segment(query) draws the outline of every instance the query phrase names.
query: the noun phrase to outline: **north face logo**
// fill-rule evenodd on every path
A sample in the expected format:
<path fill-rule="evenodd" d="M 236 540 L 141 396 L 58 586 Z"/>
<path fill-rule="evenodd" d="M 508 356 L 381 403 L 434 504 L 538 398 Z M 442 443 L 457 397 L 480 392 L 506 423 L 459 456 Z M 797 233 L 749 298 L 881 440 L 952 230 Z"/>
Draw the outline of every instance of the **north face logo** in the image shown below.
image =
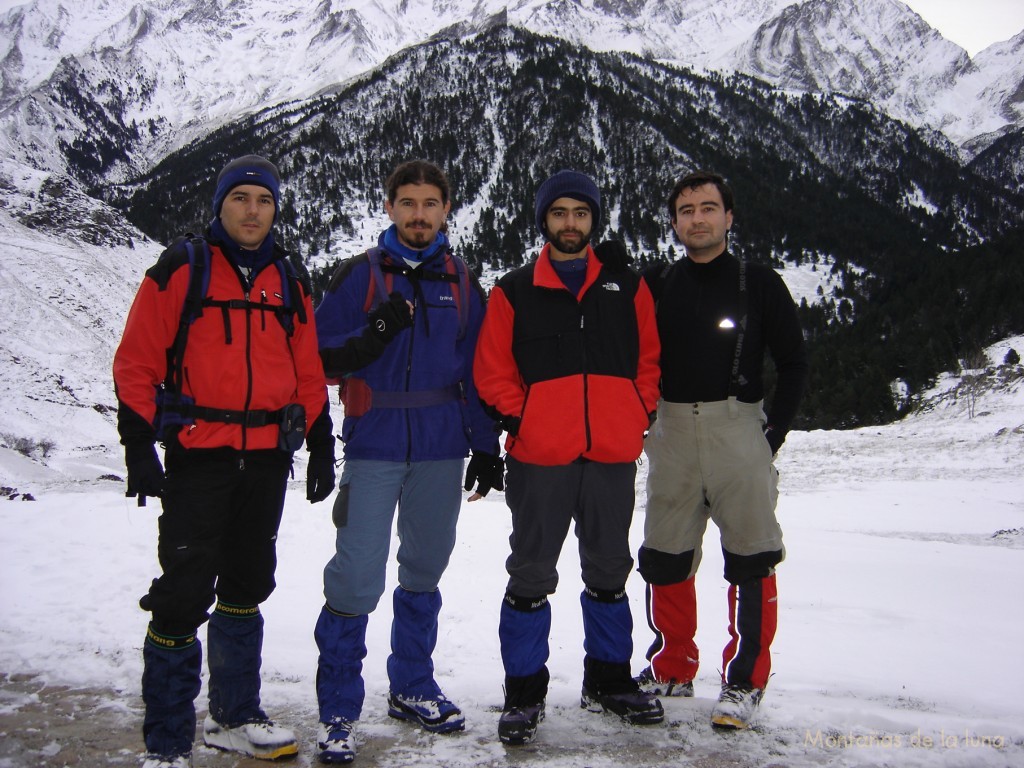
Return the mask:
<path fill-rule="evenodd" d="M 603 284 L 603 289 L 611 291 L 615 291 L 617 292 L 621 290 L 619 285 L 615 283 L 608 282 L 608 283 Z"/>

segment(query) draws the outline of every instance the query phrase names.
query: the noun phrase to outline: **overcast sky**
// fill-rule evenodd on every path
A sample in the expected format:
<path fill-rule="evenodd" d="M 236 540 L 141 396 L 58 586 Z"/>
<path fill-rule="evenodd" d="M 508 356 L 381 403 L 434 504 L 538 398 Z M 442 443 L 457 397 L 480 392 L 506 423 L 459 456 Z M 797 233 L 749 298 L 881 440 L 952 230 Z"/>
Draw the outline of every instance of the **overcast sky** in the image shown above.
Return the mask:
<path fill-rule="evenodd" d="M 1024 29 L 1024 0 L 934 0 L 903 0 L 917 13 L 947 38 L 964 48 L 972 55 L 993 43 L 1009 39 Z"/>
<path fill-rule="evenodd" d="M 1024 0 L 903 0 L 914 10 L 948 39 L 963 47 L 972 55 L 993 43 L 1009 39 L 1024 29 Z M 24 3 L 24 0 L 0 0 L 0 12 Z"/>

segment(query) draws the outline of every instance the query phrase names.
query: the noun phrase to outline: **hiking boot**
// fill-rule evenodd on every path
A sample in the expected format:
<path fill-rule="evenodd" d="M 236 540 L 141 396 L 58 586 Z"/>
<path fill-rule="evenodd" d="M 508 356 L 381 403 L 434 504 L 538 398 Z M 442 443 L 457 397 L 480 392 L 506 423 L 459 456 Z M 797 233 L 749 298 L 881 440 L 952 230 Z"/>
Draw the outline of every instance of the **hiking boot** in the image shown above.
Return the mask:
<path fill-rule="evenodd" d="M 635 725 L 648 725 L 660 723 L 664 718 L 664 711 L 661 703 L 655 695 L 641 690 L 632 679 L 633 687 L 614 693 L 599 693 L 591 691 L 584 685 L 581 696 L 581 707 L 593 712 L 609 712 L 618 716 L 627 723 Z"/>
<path fill-rule="evenodd" d="M 712 726 L 717 728 L 738 730 L 748 728 L 753 720 L 755 713 L 765 690 L 746 685 L 723 684 L 719 698 L 712 710 L 711 719 Z"/>
<path fill-rule="evenodd" d="M 390 717 L 417 723 L 427 731 L 433 733 L 449 733 L 465 729 L 465 719 L 461 710 L 442 693 L 438 692 L 436 696 L 428 698 L 422 697 L 404 697 L 391 692 L 388 699 Z"/>
<path fill-rule="evenodd" d="M 203 738 L 206 745 L 216 749 L 235 752 L 259 759 L 272 760 L 296 755 L 298 750 L 294 733 L 290 730 L 276 725 L 268 719 L 260 720 L 230 728 L 217 723 L 211 716 L 207 716 L 203 725 Z"/>
<path fill-rule="evenodd" d="M 693 681 L 680 682 L 673 679 L 666 681 L 662 681 L 655 678 L 652 667 L 648 666 L 634 679 L 642 691 L 661 697 L 694 697 Z"/>
<path fill-rule="evenodd" d="M 355 722 L 342 719 L 338 719 L 328 723 L 320 723 L 317 742 L 319 763 L 328 764 L 345 764 L 350 763 L 356 758 L 355 734 Z"/>
<path fill-rule="evenodd" d="M 498 727 L 498 736 L 502 743 L 515 746 L 525 744 L 532 740 L 536 732 L 539 722 L 544 719 L 545 706 L 543 701 L 538 704 L 530 706 L 506 707 L 499 718 Z"/>
<path fill-rule="evenodd" d="M 147 754 L 144 762 L 141 768 L 192 768 L 191 754 L 172 756 L 164 756 L 152 754 Z"/>

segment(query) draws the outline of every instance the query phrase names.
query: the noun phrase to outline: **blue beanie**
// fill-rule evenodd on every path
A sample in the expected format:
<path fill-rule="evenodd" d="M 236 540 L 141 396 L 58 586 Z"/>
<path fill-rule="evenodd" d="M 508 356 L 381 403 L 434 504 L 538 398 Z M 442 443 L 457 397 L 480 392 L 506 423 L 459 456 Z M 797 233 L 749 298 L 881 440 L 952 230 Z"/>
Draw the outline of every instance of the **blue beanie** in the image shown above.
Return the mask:
<path fill-rule="evenodd" d="M 219 173 L 213 201 L 213 212 L 215 218 L 219 217 L 224 200 L 234 187 L 248 184 L 262 186 L 271 192 L 275 205 L 275 222 L 280 209 L 280 175 L 275 165 L 261 156 L 255 155 L 247 155 L 230 161 Z"/>
<path fill-rule="evenodd" d="M 566 197 L 588 203 L 593 217 L 593 230 L 597 230 L 601 217 L 600 192 L 592 179 L 583 173 L 569 170 L 561 170 L 542 183 L 537 192 L 536 201 L 536 224 L 541 234 L 546 235 L 545 220 L 548 209 L 559 198 Z"/>

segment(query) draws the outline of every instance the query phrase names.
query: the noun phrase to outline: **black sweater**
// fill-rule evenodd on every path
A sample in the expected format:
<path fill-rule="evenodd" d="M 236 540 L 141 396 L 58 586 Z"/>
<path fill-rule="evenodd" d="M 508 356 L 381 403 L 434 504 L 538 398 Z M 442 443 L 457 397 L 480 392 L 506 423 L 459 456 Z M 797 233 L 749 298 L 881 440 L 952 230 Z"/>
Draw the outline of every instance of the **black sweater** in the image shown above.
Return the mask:
<path fill-rule="evenodd" d="M 661 342 L 662 396 L 665 401 L 680 403 L 720 401 L 728 398 L 742 308 L 739 261 L 727 252 L 704 265 L 684 257 L 667 269 L 661 264 L 649 268 L 644 274 L 657 303 L 657 321 Z M 779 375 L 767 422 L 775 433 L 772 442 L 780 445 L 795 415 L 807 380 L 808 364 L 794 301 L 780 276 L 767 266 L 747 263 L 746 270 L 747 323 L 740 360 L 737 399 L 752 404 L 764 398 L 763 369 L 765 350 L 770 354 Z"/>

